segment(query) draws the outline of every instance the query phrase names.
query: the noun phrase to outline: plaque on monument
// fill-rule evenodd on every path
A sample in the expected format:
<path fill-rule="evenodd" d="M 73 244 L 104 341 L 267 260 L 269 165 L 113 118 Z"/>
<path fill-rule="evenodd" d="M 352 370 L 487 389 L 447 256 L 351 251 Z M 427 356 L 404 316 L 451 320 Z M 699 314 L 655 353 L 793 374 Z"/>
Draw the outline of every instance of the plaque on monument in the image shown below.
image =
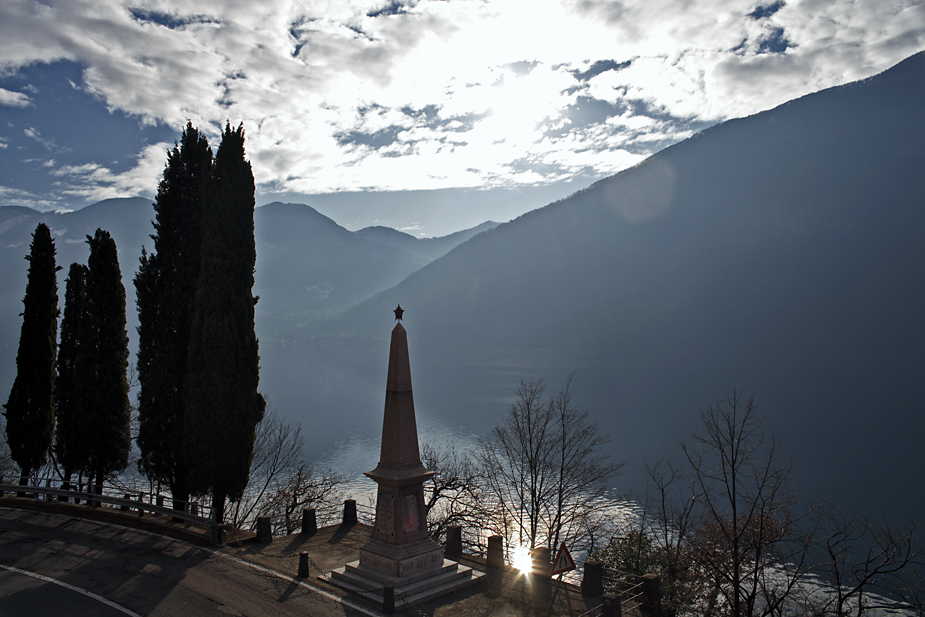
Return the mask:
<path fill-rule="evenodd" d="M 416 495 L 412 494 L 413 495 L 405 495 L 404 500 L 405 523 L 404 528 L 405 532 L 409 532 L 418 529 L 419 524 L 416 500 Z"/>
<path fill-rule="evenodd" d="M 394 531 L 392 531 L 394 526 L 394 494 L 379 491 L 378 495 L 376 513 L 376 517 L 375 530 L 377 537 L 385 536 L 385 538 L 390 538 L 394 537 Z"/>

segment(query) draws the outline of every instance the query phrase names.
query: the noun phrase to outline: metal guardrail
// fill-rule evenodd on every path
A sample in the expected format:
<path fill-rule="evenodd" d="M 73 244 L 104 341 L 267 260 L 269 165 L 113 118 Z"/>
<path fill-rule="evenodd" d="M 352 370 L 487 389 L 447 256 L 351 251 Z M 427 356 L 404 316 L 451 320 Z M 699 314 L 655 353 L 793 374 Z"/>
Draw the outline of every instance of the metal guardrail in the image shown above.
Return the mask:
<path fill-rule="evenodd" d="M 140 511 L 139 515 L 146 511 L 179 519 L 189 524 L 193 524 L 208 529 L 214 533 L 218 527 L 226 527 L 222 525 L 218 525 L 210 519 L 173 509 L 148 503 L 143 501 L 75 491 L 58 489 L 47 487 L 23 485 L 12 485 L 0 484 L 0 494 L 11 493 L 42 494 L 86 500 L 114 505 Z"/>
<path fill-rule="evenodd" d="M 372 526 L 375 524 L 376 508 L 370 505 L 362 504 L 358 502 L 356 505 L 358 518 L 359 522 Z"/>
<path fill-rule="evenodd" d="M 640 601 L 644 594 L 644 584 L 639 575 L 634 574 L 613 569 L 604 569 L 602 579 L 605 584 L 617 589 L 613 592 L 619 597 L 623 612 L 626 612 L 640 603 Z M 629 585 L 621 590 L 620 586 Z"/>
<path fill-rule="evenodd" d="M 603 604 L 593 607 L 587 611 L 579 615 L 578 617 L 598 617 L 601 613 L 603 608 Z"/>

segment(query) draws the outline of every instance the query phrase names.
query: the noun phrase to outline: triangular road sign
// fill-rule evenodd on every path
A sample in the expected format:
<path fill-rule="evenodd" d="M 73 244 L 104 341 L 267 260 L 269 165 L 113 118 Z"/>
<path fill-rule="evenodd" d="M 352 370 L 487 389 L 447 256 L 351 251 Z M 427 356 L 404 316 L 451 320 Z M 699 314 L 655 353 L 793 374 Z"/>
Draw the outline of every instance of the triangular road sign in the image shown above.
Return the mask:
<path fill-rule="evenodd" d="M 564 542 L 563 542 L 558 552 L 552 567 L 551 576 L 575 569 L 576 567 L 575 563 L 568 550 Z"/>

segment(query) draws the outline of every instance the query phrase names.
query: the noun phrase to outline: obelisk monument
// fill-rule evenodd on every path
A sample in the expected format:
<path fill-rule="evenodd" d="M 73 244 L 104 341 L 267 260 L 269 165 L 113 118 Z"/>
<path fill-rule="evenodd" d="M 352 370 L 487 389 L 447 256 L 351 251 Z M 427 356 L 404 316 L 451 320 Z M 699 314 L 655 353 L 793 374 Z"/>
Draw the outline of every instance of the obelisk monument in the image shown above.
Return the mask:
<path fill-rule="evenodd" d="M 378 483 L 375 527 L 371 538 L 360 550 L 360 565 L 392 576 L 403 577 L 425 573 L 429 570 L 439 570 L 443 565 L 443 546 L 428 537 L 423 483 L 435 473 L 424 468 L 420 458 L 411 381 L 410 365 L 406 332 L 400 322 L 392 330 L 380 459 L 376 468 L 364 474 Z M 395 309 L 396 320 L 401 320 L 403 311 L 400 306 Z"/>

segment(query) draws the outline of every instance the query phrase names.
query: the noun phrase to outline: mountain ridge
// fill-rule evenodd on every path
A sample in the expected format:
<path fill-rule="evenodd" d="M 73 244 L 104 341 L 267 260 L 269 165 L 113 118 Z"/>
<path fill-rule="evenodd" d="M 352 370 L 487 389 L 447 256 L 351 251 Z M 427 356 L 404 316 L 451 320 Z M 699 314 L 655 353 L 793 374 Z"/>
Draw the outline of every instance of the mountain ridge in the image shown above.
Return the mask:
<path fill-rule="evenodd" d="M 925 463 L 915 455 L 924 430 L 925 370 L 925 210 L 921 208 L 925 187 L 925 52 L 869 79 L 807 95 L 770 110 L 713 126 L 573 195 L 473 235 L 421 267 L 422 254 L 407 250 L 439 244 L 371 228 L 352 233 L 307 205 L 276 203 L 256 209 L 258 333 L 261 339 L 261 388 L 284 414 L 309 426 L 307 452 L 318 455 L 353 431 L 377 433 L 389 338 L 396 303 L 404 307 L 421 422 L 437 417 L 472 434 L 488 431 L 509 403 L 519 379 L 549 378 L 550 387 L 575 370 L 575 399 L 612 438 L 611 451 L 627 464 L 626 486 L 640 489 L 639 462 L 677 456 L 675 442 L 696 428 L 697 411 L 735 387 L 756 393 L 768 416 L 768 429 L 793 449 L 810 494 L 830 491 L 902 516 L 925 508 L 925 497 L 910 496 L 907 478 L 925 475 Z M 86 251 L 82 234 L 105 224 L 91 217 L 113 211 L 128 302 L 131 340 L 135 339 L 132 278 L 142 243 L 151 251 L 151 201 L 140 198 L 126 209 L 115 203 L 60 215 L 0 209 L 0 311 L 3 315 L 0 383 L 11 383 L 25 274 L 22 258 L 38 219 L 56 222 L 60 265 Z"/>
<path fill-rule="evenodd" d="M 618 225 L 612 220 L 608 221 L 612 242 L 638 243 L 646 239 L 633 232 L 637 229 L 654 226 L 673 242 L 683 243 L 692 236 L 692 229 L 701 231 L 709 225 L 717 225 L 730 235 L 725 238 L 717 232 L 711 236 L 729 243 L 741 242 L 742 229 L 735 227 L 735 217 L 741 216 L 741 210 L 724 219 L 715 208 L 705 207 L 706 196 L 682 204 L 672 203 L 665 189 L 676 182 L 673 160 L 693 146 L 716 141 L 716 136 L 725 137 L 723 133 L 736 128 L 746 119 L 737 119 L 707 129 L 697 136 L 668 148 L 637 166 L 600 181 L 568 198 L 530 212 L 496 228 L 495 234 L 506 234 L 510 229 L 531 227 L 531 233 L 543 233 L 543 241 L 529 241 L 553 248 L 568 233 L 581 239 L 594 235 L 590 224 L 580 228 L 574 225 L 578 209 L 601 211 L 608 207 L 618 212 L 624 224 Z M 885 184 L 880 175 L 864 168 L 864 157 L 853 163 L 858 178 L 850 192 L 855 198 L 842 201 L 855 206 L 850 212 L 838 211 L 838 198 L 818 193 L 818 188 L 805 190 L 806 174 L 800 172 L 797 164 L 783 162 L 773 176 L 756 186 L 754 174 L 749 183 L 713 182 L 713 186 L 722 186 L 728 200 L 744 202 L 757 191 L 768 191 L 780 193 L 775 199 L 764 201 L 770 207 L 753 213 L 763 218 L 751 221 L 752 230 L 760 228 L 767 234 L 776 234 L 782 241 L 803 242 L 807 233 L 818 231 L 824 215 L 850 215 L 848 220 L 827 225 L 823 231 L 834 234 L 850 232 L 849 225 L 870 224 L 869 213 L 860 208 L 865 199 L 914 199 L 916 190 L 908 187 L 903 195 L 895 195 L 896 185 Z M 799 98 L 817 103 L 820 94 L 859 91 L 863 84 L 871 83 L 877 77 Z M 748 118 L 773 124 L 781 119 L 775 114 L 791 109 L 792 102 Z M 428 271 L 443 267 L 445 262 L 437 260 L 403 283 L 409 285 L 427 275 Z M 464 248 L 474 255 L 496 236 L 488 234 Z M 894 141 L 906 138 L 906 125 L 897 122 L 894 127 Z M 897 70 L 907 63 L 923 67 L 925 55 L 919 54 L 896 66 Z M 879 167 L 888 167 L 884 162 L 894 163 L 897 157 L 878 156 Z M 726 159 L 745 157 L 737 148 L 725 152 Z M 812 146 L 813 139 L 803 137 L 796 144 L 806 147 Z M 921 156 L 922 146 L 912 146 L 914 156 Z M 906 177 L 913 176 L 916 167 L 907 165 Z M 785 179 L 791 179 L 789 190 L 781 190 Z M 901 99 L 910 107 L 913 96 L 907 95 Z M 811 201 L 816 205 L 812 210 L 800 208 Z M 432 278 L 449 278 L 449 272 L 442 272 Z M 709 188 L 704 194 L 714 198 L 717 192 Z M 669 209 L 673 210 L 674 221 L 665 217 Z M 882 98 L 897 100 L 891 91 Z M 809 193 L 808 197 L 795 198 L 800 192 Z M 918 91 L 924 94 L 920 81 L 916 81 Z M 688 175 L 698 175 L 701 170 L 695 169 Z M 654 184 L 654 190 L 641 190 Z M 863 178 L 872 174 L 876 179 Z"/>
<path fill-rule="evenodd" d="M 259 333 L 266 343 L 276 339 L 279 333 L 273 328 L 278 321 L 296 323 L 345 308 L 392 284 L 428 262 L 427 254 L 415 255 L 362 238 L 306 204 L 286 204 L 276 202 L 257 208 L 255 212 L 257 242 L 264 245 L 258 252 L 258 269 L 255 292 L 264 299 L 257 307 Z M 0 327 L 0 345 L 8 351 L 0 361 L 0 384 L 11 383 L 15 369 L 15 352 L 21 323 L 17 317 L 25 287 L 27 264 L 21 260 L 27 253 L 34 227 L 41 222 L 48 224 L 56 241 L 57 261 L 62 267 L 59 277 L 59 301 L 63 303 L 64 283 L 69 263 L 87 261 L 86 235 L 92 235 L 98 226 L 110 231 L 118 247 L 120 264 L 127 295 L 128 332 L 130 344 L 134 346 L 136 321 L 133 280 L 143 245 L 150 253 L 154 248 L 152 221 L 155 217 L 152 199 L 145 197 L 105 199 L 74 211 L 43 212 L 20 206 L 0 206 L 0 261 L 5 267 L 0 268 L 0 311 L 6 317 Z M 301 287 L 302 296 L 288 296 L 293 281 L 274 280 L 272 272 L 292 269 L 292 264 L 301 264 L 301 274 L 312 276 L 317 293 L 315 302 L 304 294 L 307 284 Z M 452 235 L 461 242 L 474 232 L 465 230 Z M 346 264 L 345 268 L 324 268 L 326 262 Z M 272 243 L 288 236 L 283 249 Z M 300 247 L 317 242 L 310 251 Z M 448 237 L 436 239 L 446 243 Z M 367 273 L 356 277 L 354 272 Z"/>
<path fill-rule="evenodd" d="M 495 228 L 499 223 L 492 221 L 486 221 L 477 226 L 440 237 L 419 238 L 398 230 L 382 226 L 371 226 L 352 232 L 365 238 L 403 249 L 414 255 L 425 258 L 428 263 L 442 256 L 463 242 L 480 233 Z"/>
<path fill-rule="evenodd" d="M 387 335 L 391 309 L 400 302 L 413 354 L 418 354 L 416 400 L 473 430 L 492 425 L 520 378 L 560 378 L 577 369 L 576 388 L 605 432 L 615 435 L 613 450 L 651 461 L 673 454 L 671 446 L 695 427 L 696 411 L 736 387 L 755 393 L 770 411 L 773 428 L 806 464 L 805 481 L 815 495 L 830 491 L 903 515 L 925 506 L 922 499 L 910 500 L 896 469 L 925 476 L 925 464 L 914 454 L 925 427 L 925 388 L 919 375 L 925 368 L 925 242 L 925 173 L 925 53 L 921 53 L 870 79 L 814 93 L 761 113 L 716 125 L 574 195 L 523 215 L 475 237 L 386 290 L 340 314 L 293 331 L 304 366 L 315 366 L 316 355 L 338 355 L 363 363 Z M 315 402 L 322 415 L 338 402 Z M 369 359 L 369 382 L 381 379 Z M 374 405 L 374 394 L 351 405 Z M 628 482 L 640 489 L 638 476 Z"/>

